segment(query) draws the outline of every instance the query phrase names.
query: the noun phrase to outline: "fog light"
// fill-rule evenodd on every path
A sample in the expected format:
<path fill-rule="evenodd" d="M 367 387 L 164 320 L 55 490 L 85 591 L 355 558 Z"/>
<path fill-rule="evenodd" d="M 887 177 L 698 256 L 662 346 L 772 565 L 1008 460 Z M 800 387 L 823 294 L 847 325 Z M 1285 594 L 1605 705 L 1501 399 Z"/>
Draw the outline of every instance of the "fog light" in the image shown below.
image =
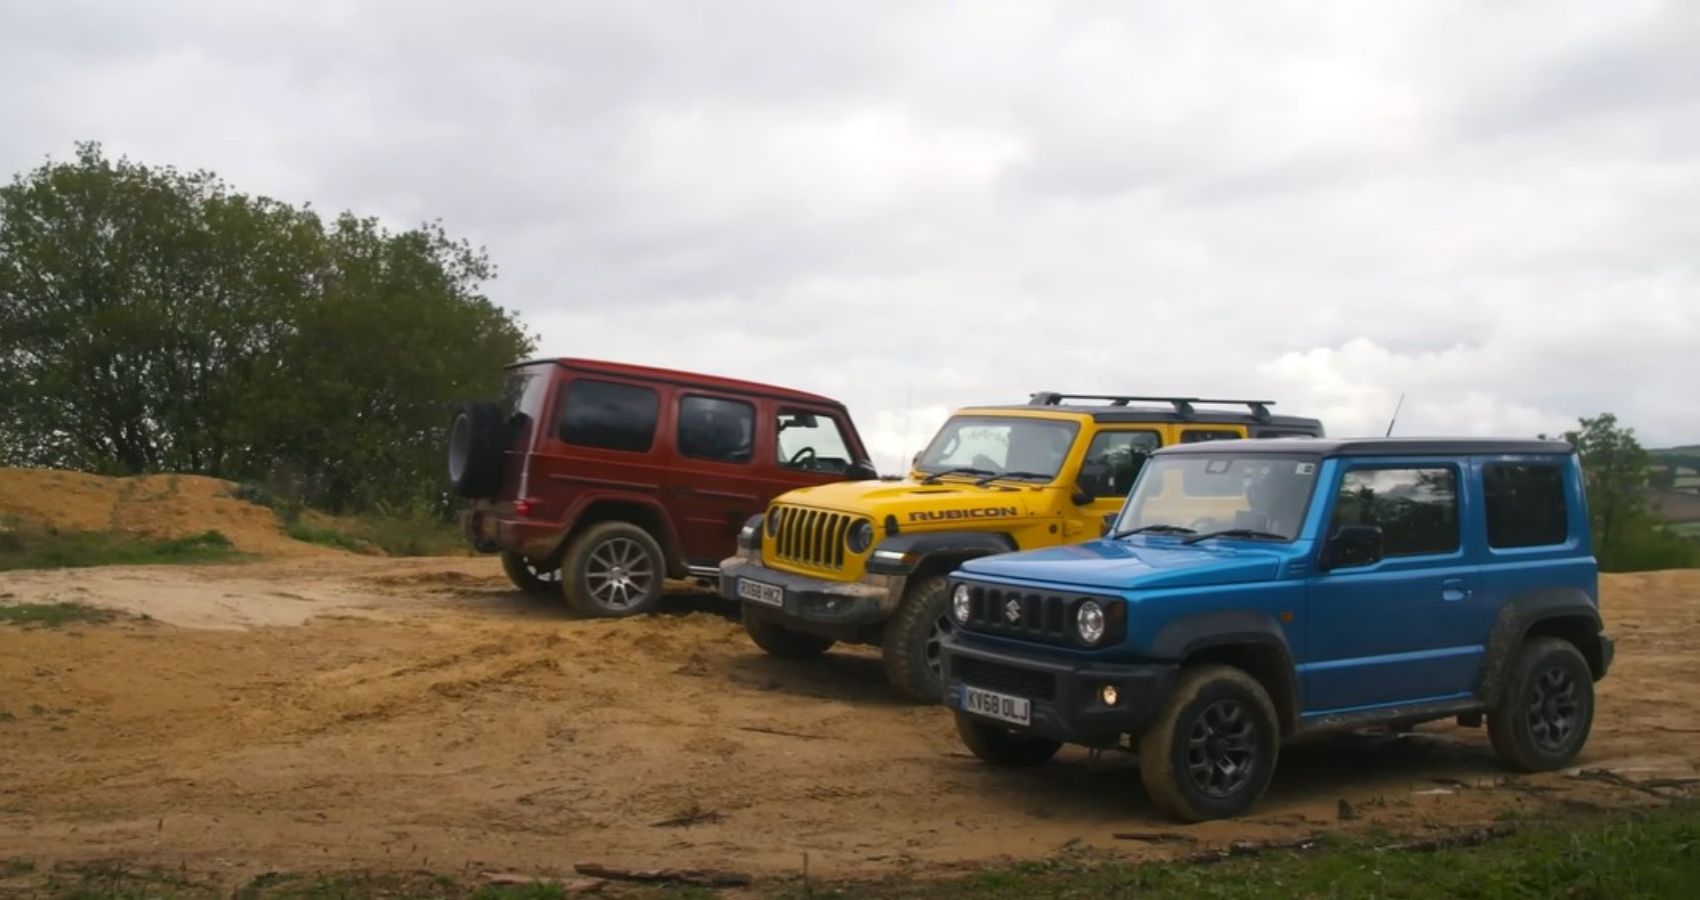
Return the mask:
<path fill-rule="evenodd" d="M 1112 706 L 1116 705 L 1119 699 L 1119 693 L 1115 686 L 1107 684 L 1101 687 L 1100 694 L 1101 699 L 1104 705 L 1108 706 Z"/>

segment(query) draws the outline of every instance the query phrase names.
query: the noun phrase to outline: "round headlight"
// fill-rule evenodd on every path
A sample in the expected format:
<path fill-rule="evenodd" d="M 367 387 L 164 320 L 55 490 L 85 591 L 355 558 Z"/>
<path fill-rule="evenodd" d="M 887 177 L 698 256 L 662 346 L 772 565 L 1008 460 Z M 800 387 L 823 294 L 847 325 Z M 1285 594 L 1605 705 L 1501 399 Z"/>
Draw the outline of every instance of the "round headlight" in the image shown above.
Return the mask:
<path fill-rule="evenodd" d="M 772 507 L 767 513 L 765 522 L 767 537 L 775 537 L 779 530 L 782 513 L 781 509 L 777 507 Z"/>
<path fill-rule="evenodd" d="M 965 585 L 959 585 L 955 587 L 952 598 L 952 610 L 955 620 L 960 623 L 967 623 L 971 613 L 971 604 L 970 589 Z"/>
<path fill-rule="evenodd" d="M 1088 600 L 1081 604 L 1077 611 L 1076 624 L 1081 637 L 1087 644 L 1096 644 L 1104 637 L 1106 624 L 1106 617 L 1103 609 L 1096 601 Z"/>
<path fill-rule="evenodd" d="M 865 552 L 871 547 L 874 537 L 874 530 L 871 522 L 864 520 L 853 524 L 846 534 L 846 545 L 851 552 L 859 554 Z"/>

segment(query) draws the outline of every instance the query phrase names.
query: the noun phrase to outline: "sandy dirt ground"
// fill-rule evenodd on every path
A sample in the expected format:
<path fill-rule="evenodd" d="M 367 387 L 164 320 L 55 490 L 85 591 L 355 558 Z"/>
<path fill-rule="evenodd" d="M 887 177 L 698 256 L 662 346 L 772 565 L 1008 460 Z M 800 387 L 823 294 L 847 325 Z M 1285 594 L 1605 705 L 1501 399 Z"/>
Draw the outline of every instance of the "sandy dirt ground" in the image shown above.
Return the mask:
<path fill-rule="evenodd" d="M 1492 759 L 1484 732 L 1442 723 L 1402 736 L 1351 736 L 1286 748 L 1269 796 L 1245 819 L 1181 827 L 1160 819 L 1145 800 L 1131 757 L 1066 749 L 1052 765 L 1024 771 L 993 770 L 965 754 L 943 709 L 901 704 L 886 691 L 877 657 L 868 650 L 836 651 L 821 662 L 779 662 L 759 653 L 719 599 L 681 586 L 662 615 L 623 621 L 574 621 L 558 603 L 511 590 L 492 559 L 384 560 L 333 554 L 197 568 L 116 568 L 0 574 L 0 604 L 75 600 L 129 612 L 111 623 L 54 629 L 0 628 L 0 856 L 51 864 L 105 859 L 209 873 L 234 883 L 268 870 L 412 869 L 568 873 L 575 862 L 737 868 L 768 877 L 809 868 L 824 877 L 946 872 L 986 861 L 1047 856 L 1074 846 L 1154 858 L 1235 841 L 1380 828 L 1414 834 L 1493 821 L 1516 811 L 1660 804 L 1700 780 L 1700 685 L 1693 646 L 1700 635 L 1700 571 L 1607 578 L 1605 613 L 1620 642 L 1616 669 L 1600 687 L 1598 723 L 1578 769 L 1535 776 L 1508 776 Z M 1141 829 L 1183 833 L 1192 845 L 1153 845 L 1111 836 Z"/>

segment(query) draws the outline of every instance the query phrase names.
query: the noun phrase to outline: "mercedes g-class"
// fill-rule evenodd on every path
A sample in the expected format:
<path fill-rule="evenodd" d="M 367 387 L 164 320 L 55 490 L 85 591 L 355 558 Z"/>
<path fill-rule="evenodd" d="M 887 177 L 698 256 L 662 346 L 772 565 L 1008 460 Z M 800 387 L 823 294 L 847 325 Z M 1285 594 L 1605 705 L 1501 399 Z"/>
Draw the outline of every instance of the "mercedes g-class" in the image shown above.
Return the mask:
<path fill-rule="evenodd" d="M 651 609 L 663 592 L 663 577 L 714 577 L 718 561 L 733 551 L 740 526 L 776 496 L 797 487 L 876 475 L 844 405 L 830 398 L 779 387 L 681 371 L 581 359 L 551 359 L 513 365 L 502 403 L 467 403 L 455 417 L 450 435 L 449 474 L 456 493 L 473 501 L 461 518 L 464 532 L 479 551 L 499 551 L 509 580 L 526 591 L 563 594 L 571 609 L 584 616 L 629 616 Z"/>

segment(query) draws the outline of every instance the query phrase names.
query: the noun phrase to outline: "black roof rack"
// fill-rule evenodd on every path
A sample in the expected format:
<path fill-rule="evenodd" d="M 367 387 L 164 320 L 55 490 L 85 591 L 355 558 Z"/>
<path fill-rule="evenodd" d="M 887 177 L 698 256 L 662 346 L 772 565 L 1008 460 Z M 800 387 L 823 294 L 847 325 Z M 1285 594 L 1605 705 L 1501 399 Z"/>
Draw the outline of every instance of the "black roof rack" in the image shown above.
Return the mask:
<path fill-rule="evenodd" d="M 1031 395 L 1029 405 L 1038 406 L 1059 406 L 1070 400 L 1103 401 L 1114 407 L 1125 407 L 1131 402 L 1167 403 L 1172 405 L 1177 415 L 1189 418 L 1195 411 L 1194 404 L 1244 405 L 1249 407 L 1254 419 L 1267 422 L 1271 417 L 1269 409 L 1275 401 L 1263 400 L 1217 399 L 1190 397 L 1168 397 L 1096 394 L 1070 394 L 1059 392 L 1041 391 Z"/>

